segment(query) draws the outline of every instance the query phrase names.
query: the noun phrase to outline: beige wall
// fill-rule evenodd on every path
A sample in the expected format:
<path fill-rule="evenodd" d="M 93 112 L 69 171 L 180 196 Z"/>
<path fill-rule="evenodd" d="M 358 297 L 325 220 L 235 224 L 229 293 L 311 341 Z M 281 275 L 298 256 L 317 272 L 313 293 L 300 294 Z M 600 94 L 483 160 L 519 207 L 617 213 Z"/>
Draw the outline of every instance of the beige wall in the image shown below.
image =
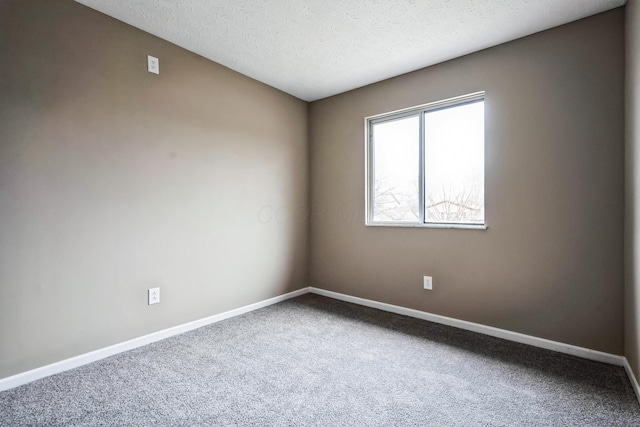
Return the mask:
<path fill-rule="evenodd" d="M 640 380 L 640 225 L 640 49 L 640 6 L 636 0 L 629 0 L 626 7 L 626 156 L 626 182 L 625 263 L 626 280 L 625 295 L 625 354 L 636 376 Z"/>
<path fill-rule="evenodd" d="M 0 378 L 175 325 L 269 298 L 307 285 L 307 219 L 308 193 L 307 108 L 308 104 L 69 0 L 2 0 L 0 18 Z M 161 75 L 155 76 L 146 72 L 146 54 L 160 57 Z M 161 286 L 162 303 L 148 307 L 147 288 Z"/>
<path fill-rule="evenodd" d="M 615 354 L 623 353 L 623 318 L 624 92 L 624 9 L 615 10 L 311 104 L 310 127 L 312 219 L 311 234 L 311 284 L 317 287 L 484 324 Z M 482 90 L 486 91 L 486 218 L 488 231 L 465 230 L 365 227 L 364 117 Z M 434 291 L 422 290 L 422 275 L 434 275 Z"/>

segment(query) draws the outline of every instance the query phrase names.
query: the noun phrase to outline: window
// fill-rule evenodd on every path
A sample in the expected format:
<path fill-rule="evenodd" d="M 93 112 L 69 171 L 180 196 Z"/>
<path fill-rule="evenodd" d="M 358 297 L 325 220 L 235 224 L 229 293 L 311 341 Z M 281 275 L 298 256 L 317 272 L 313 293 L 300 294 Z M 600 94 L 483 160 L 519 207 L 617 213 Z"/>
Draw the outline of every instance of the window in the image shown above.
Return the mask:
<path fill-rule="evenodd" d="M 401 111 L 367 118 L 367 225 L 395 225 L 474 228 L 485 228 L 484 185 L 484 93 L 477 93 Z"/>

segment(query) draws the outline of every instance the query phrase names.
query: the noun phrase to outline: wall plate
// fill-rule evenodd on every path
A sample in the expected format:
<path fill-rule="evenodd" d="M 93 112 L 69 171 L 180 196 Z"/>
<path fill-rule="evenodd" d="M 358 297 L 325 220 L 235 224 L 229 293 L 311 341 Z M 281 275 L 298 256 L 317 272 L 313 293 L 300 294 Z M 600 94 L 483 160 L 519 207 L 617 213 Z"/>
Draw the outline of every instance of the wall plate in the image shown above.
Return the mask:
<path fill-rule="evenodd" d="M 147 55 L 147 60 L 148 70 L 150 73 L 159 74 L 159 59 L 150 55 Z"/>
<path fill-rule="evenodd" d="M 157 304 L 160 302 L 160 289 L 161 288 L 158 287 L 154 288 L 150 288 L 148 291 L 148 305 Z"/>

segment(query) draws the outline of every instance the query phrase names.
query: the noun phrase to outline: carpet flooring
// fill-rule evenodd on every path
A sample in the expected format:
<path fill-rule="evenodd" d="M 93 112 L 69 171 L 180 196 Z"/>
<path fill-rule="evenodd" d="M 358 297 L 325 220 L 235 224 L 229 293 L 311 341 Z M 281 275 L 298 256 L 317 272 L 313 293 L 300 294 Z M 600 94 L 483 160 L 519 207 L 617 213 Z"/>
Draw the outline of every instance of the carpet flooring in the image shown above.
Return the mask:
<path fill-rule="evenodd" d="M 420 320 L 375 310 L 309 294 L 202 328 L 0 393 L 0 425 L 5 426 L 360 426 L 640 426 L 640 408 L 623 369 Z"/>

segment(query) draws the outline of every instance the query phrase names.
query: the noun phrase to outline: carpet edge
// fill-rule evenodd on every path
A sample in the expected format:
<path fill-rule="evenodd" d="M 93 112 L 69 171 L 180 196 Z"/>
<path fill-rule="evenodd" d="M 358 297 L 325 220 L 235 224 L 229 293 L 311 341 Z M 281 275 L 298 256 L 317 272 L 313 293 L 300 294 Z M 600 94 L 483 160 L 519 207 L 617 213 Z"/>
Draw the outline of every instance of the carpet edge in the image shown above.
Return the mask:
<path fill-rule="evenodd" d="M 7 377 L 0 379 L 0 392 L 4 391 L 53 375 L 85 365 L 111 356 L 146 345 L 208 325 L 272 305 L 309 293 L 309 286 L 284 294 L 204 318 L 171 327 L 86 353 L 82 354 Z"/>
<path fill-rule="evenodd" d="M 627 375 L 634 391 L 637 399 L 640 404 L 640 385 L 637 380 L 634 372 L 629 363 L 627 358 L 625 356 L 624 359 L 624 367 Z"/>
<path fill-rule="evenodd" d="M 427 312 L 394 305 L 313 287 L 309 287 L 309 292 L 315 294 L 381 310 L 429 321 L 511 341 L 529 345 L 587 359 L 619 366 L 624 366 L 625 356 L 608 353 L 546 339 L 507 330 L 435 314 Z"/>

